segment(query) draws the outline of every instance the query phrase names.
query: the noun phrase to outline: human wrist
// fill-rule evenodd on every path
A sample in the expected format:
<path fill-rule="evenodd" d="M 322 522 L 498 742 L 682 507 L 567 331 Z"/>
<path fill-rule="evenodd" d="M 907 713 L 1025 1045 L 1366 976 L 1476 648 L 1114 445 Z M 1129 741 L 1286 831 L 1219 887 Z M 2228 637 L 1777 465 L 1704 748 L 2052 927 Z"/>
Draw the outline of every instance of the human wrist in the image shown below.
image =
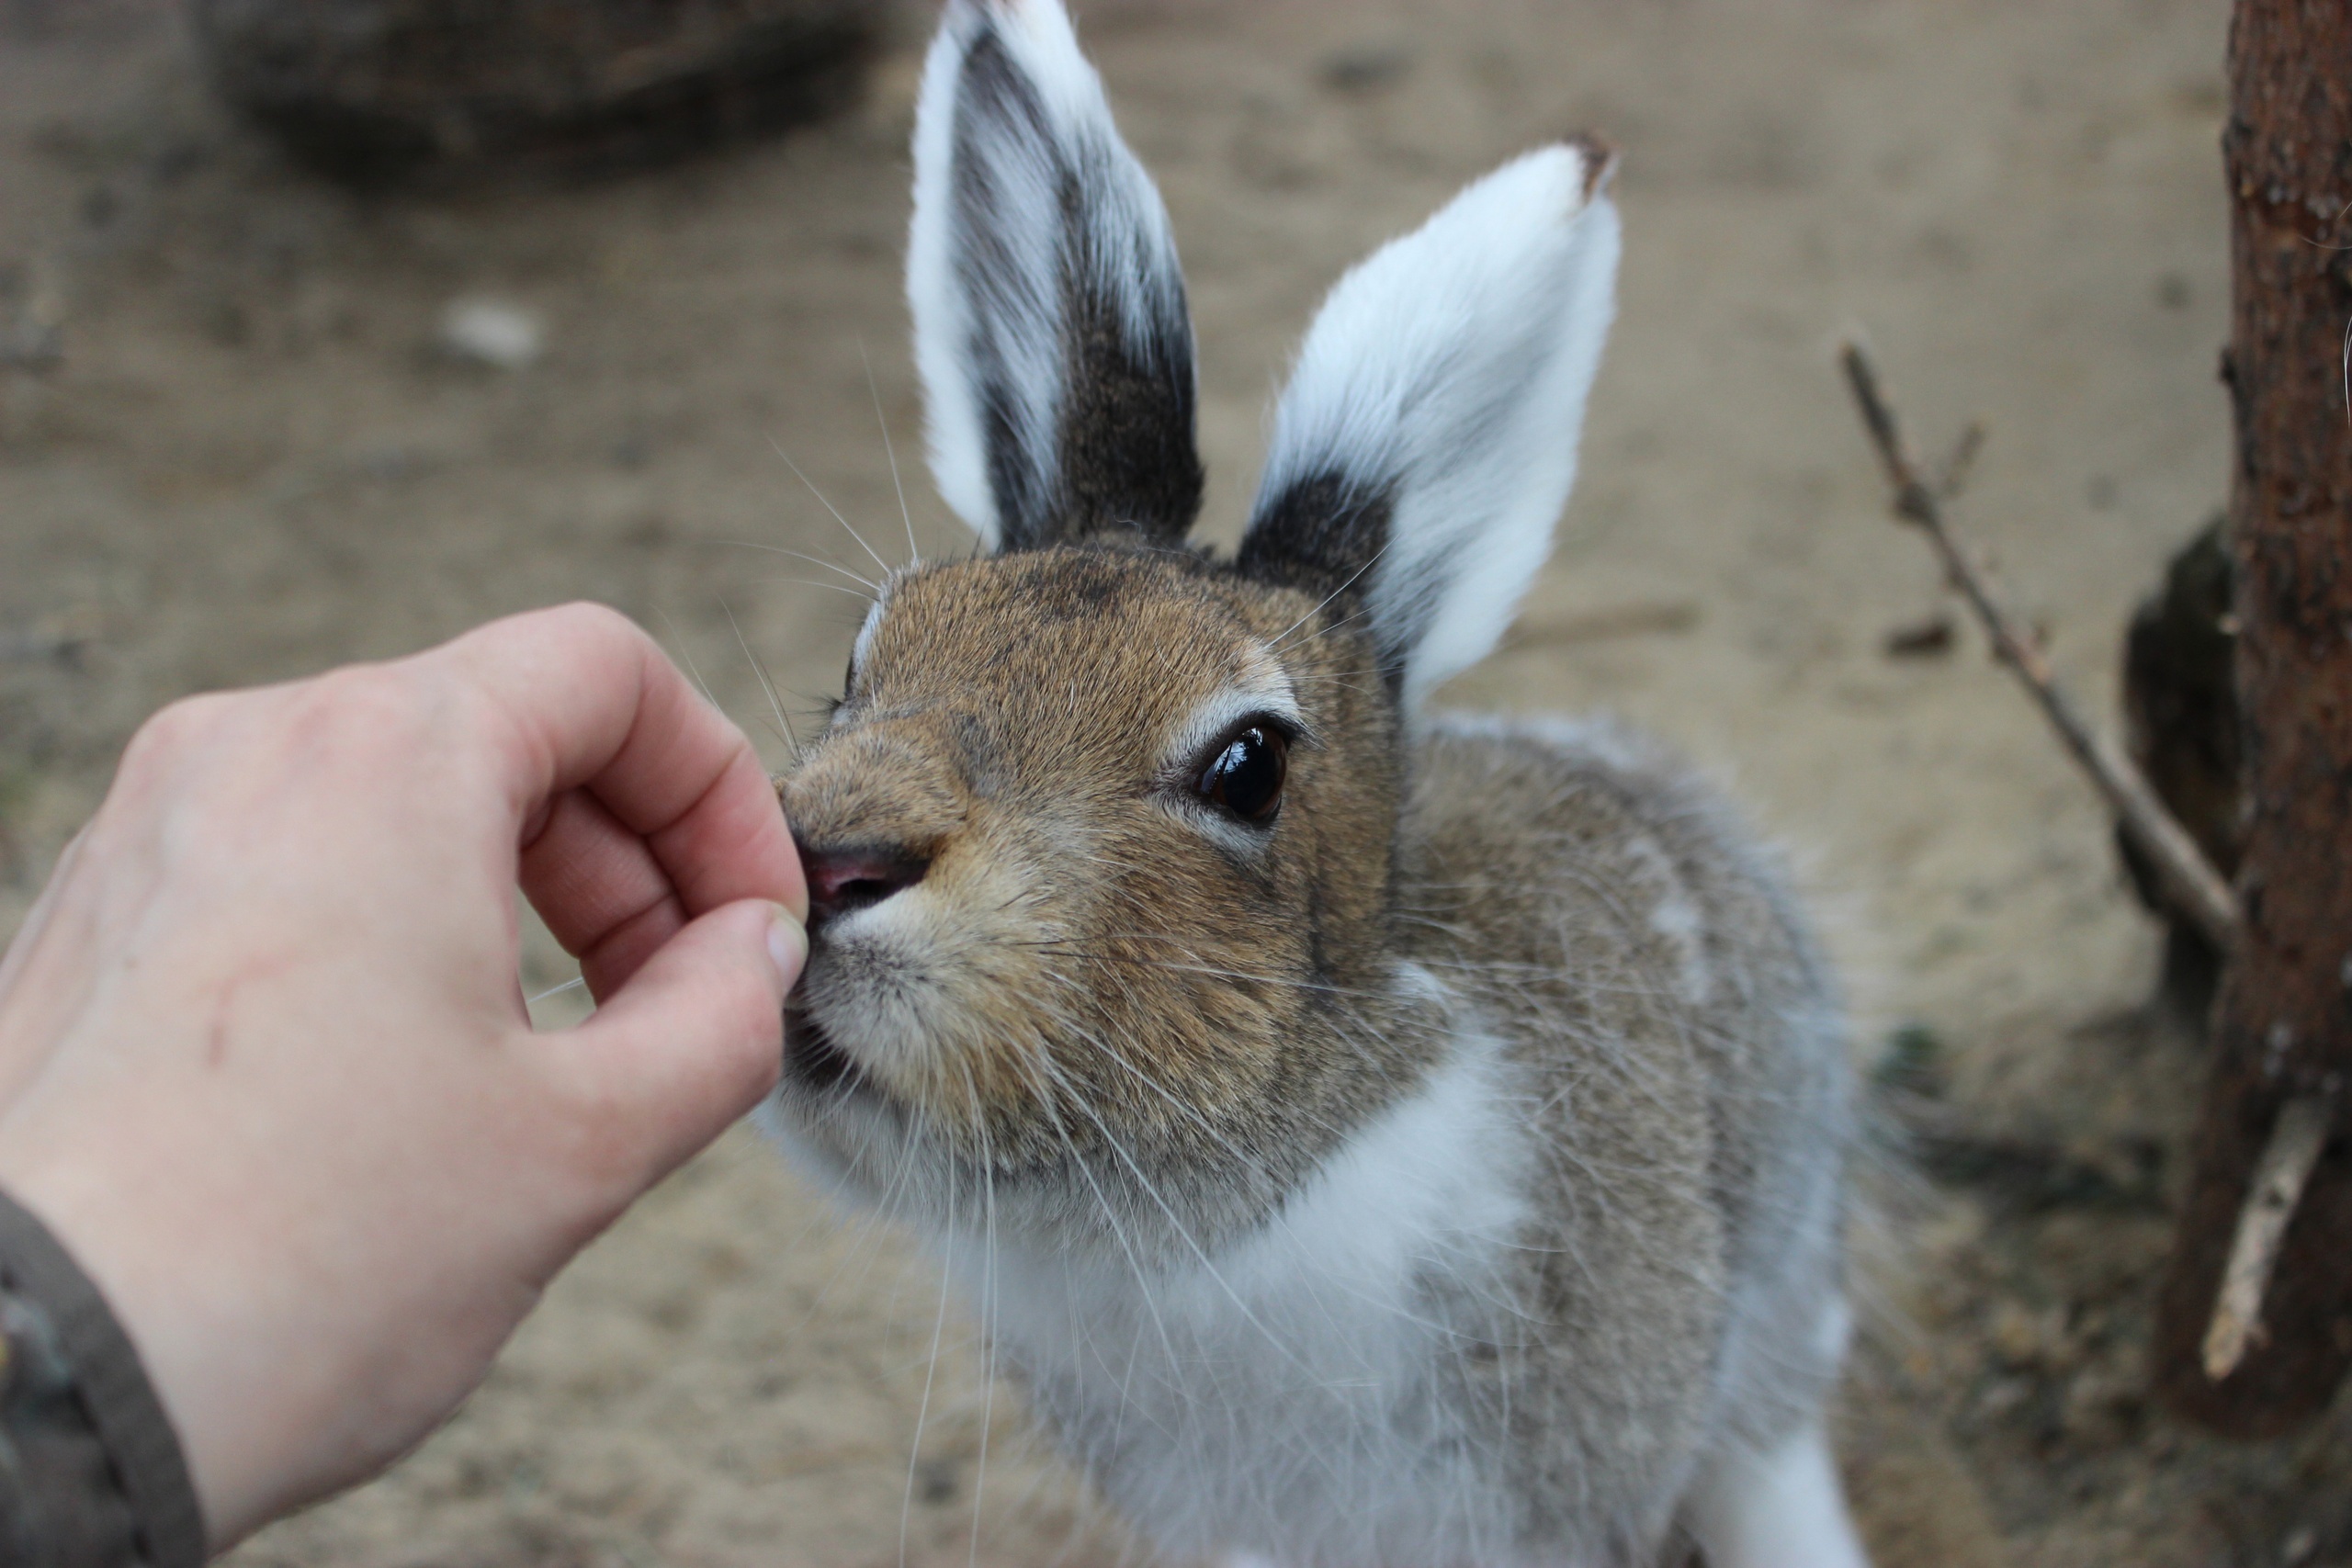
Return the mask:
<path fill-rule="evenodd" d="M 14 1485 L 22 1495 L 0 1498 L 0 1515 L 9 1526 L 6 1559 L 134 1565 L 138 1568 L 198 1568 L 209 1549 L 206 1524 L 181 1442 L 131 1337 L 94 1280 L 34 1213 L 0 1191 L 0 1493 Z"/>

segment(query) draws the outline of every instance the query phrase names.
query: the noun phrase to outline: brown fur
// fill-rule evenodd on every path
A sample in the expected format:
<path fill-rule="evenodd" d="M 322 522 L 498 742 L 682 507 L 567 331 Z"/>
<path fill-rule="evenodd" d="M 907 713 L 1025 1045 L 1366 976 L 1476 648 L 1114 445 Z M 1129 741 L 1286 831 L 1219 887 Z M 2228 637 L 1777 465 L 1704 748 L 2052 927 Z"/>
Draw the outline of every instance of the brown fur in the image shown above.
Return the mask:
<path fill-rule="evenodd" d="M 1423 1308 L 1463 1344 L 1436 1389 L 1510 1474 L 1512 1540 L 1611 1540 L 1628 1555 L 1656 1549 L 1685 1489 L 1713 1456 L 1770 1443 L 1817 1412 L 1836 1361 L 1816 1341 L 1839 1292 L 1838 1167 L 1848 1123 L 1835 996 L 1775 876 L 1710 800 L 1622 736 L 1446 727 L 1407 748 L 1352 605 L 1258 583 L 1197 555 L 1087 545 L 910 570 L 894 580 L 835 720 L 782 786 L 788 816 L 811 852 L 856 849 L 929 863 L 898 919 L 922 918 L 919 942 L 837 942 L 820 923 L 793 1028 L 801 1047 L 819 1031 L 859 1064 L 846 1083 L 787 1075 L 789 1123 L 856 1190 L 951 1226 L 987 1201 L 1012 1234 L 1058 1248 L 1182 1257 L 1264 1224 L 1344 1137 L 1413 1090 L 1471 1021 L 1502 1039 L 1536 1133 L 1535 1217 L 1502 1279 L 1422 1280 Z M 1306 719 L 1279 820 L 1254 854 L 1204 829 L 1166 747 L 1185 714 L 1272 663 L 1284 671 Z M 1394 984 L 1400 960 L 1422 964 L 1458 1002 L 1442 1008 Z"/>
<path fill-rule="evenodd" d="M 1114 1137 L 1155 1180 L 1247 1151 L 1247 1189 L 1186 1206 L 1196 1241 L 1255 1220 L 1344 1133 L 1408 1085 L 1421 1041 L 1385 1026 L 1397 770 L 1394 716 L 1362 640 L 1300 592 L 1252 583 L 1188 553 L 1136 551 L 1074 546 L 913 570 L 894 580 L 870 649 L 831 726 L 782 788 L 788 818 L 810 852 L 878 847 L 931 863 L 918 897 L 936 919 L 921 1054 L 864 1066 L 854 1090 L 1010 1181 L 1089 1159 L 1100 1179 L 1125 1188 L 1138 1176 L 1104 1147 Z M 1259 854 L 1234 852 L 1193 820 L 1189 769 L 1172 773 L 1164 750 L 1173 723 L 1267 659 L 1275 643 L 1309 725 L 1293 751 L 1282 817 Z M 820 929 L 799 1006 L 837 1038 L 855 1032 L 878 959 L 831 944 Z M 1157 1205 L 1130 1199 L 1147 1226 Z"/>

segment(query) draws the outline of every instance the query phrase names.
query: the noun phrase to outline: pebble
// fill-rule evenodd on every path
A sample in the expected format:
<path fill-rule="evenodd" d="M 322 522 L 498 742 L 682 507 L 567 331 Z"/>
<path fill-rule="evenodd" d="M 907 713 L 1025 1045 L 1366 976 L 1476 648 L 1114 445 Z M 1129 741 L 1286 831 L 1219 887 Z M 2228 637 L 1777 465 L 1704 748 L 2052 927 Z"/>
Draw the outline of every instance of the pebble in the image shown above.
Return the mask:
<path fill-rule="evenodd" d="M 1394 85 L 1409 73 L 1414 62 L 1410 50 L 1392 45 L 1364 44 L 1340 50 L 1327 55 L 1318 66 L 1317 75 L 1325 86 L 1342 93 L 1363 94 Z"/>
<path fill-rule="evenodd" d="M 539 317 L 526 309 L 500 301 L 476 299 L 454 301 L 444 313 L 437 338 L 438 346 L 451 357 L 483 367 L 510 372 L 521 370 L 537 360 L 544 349 L 545 333 Z"/>

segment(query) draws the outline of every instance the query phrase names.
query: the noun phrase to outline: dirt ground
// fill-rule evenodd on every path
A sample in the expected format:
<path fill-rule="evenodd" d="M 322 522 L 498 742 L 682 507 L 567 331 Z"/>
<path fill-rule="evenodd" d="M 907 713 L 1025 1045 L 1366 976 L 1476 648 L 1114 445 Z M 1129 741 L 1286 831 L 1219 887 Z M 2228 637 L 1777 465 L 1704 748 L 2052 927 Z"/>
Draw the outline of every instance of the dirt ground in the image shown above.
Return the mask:
<path fill-rule="evenodd" d="M 1231 537 L 1253 479 L 1263 402 L 1319 293 L 1346 264 L 1501 157 L 1548 135 L 1594 126 L 1624 147 L 1622 319 L 1595 397 L 1581 485 L 1514 643 L 1448 694 L 1462 705 L 1616 711 L 1678 741 L 1799 855 L 1857 996 L 1859 1060 L 1905 1059 L 1944 1152 L 1901 1215 L 1853 1392 L 1849 1455 L 1883 1562 L 2179 1565 L 2352 1563 L 2352 1434 L 2339 1418 L 2290 1443 L 2225 1447 L 2169 1423 L 2141 1397 L 2141 1357 L 2201 1053 L 2149 1008 L 2158 937 L 2123 887 L 2095 803 L 1968 627 L 1944 656 L 1890 657 L 1886 636 L 1943 607 L 1926 553 L 1894 525 L 1830 361 L 1838 332 L 1867 327 L 1924 442 L 1982 415 L 1991 439 L 1958 515 L 2051 636 L 2063 674 L 2105 712 L 2131 602 L 2224 493 L 2228 410 L 2213 373 L 2227 303 L 2219 163 L 2222 0 L 1094 0 L 1080 17 L 1127 133 L 1167 191 L 1198 319 L 1212 531 Z M 960 542 L 926 481 L 899 280 L 919 17 L 849 118 L 752 149 L 592 187 L 364 199 L 310 179 L 210 107 L 173 11 L 159 0 L 0 0 L 0 343 L 59 333 L 58 364 L 0 370 L 0 937 L 11 930 L 141 717 L 176 694 L 408 650 L 497 613 L 578 595 L 609 601 L 653 626 L 782 761 L 752 654 L 805 716 L 837 679 L 857 601 L 777 547 L 871 565 L 778 454 L 785 453 L 893 561 L 906 549 L 882 434 L 894 442 L 924 548 Z M 971 1328 L 901 1239 L 834 1216 L 741 1132 L 659 1191 L 565 1276 L 463 1415 L 380 1483 L 266 1531 L 233 1558 L 242 1568 L 1129 1562 L 1144 1558 L 982 1382 Z M 545 323 L 545 354 L 514 371 L 459 364 L 432 346 L 447 309 L 474 299 L 511 303 Z M 535 993 L 571 973 L 541 938 L 525 966 Z"/>

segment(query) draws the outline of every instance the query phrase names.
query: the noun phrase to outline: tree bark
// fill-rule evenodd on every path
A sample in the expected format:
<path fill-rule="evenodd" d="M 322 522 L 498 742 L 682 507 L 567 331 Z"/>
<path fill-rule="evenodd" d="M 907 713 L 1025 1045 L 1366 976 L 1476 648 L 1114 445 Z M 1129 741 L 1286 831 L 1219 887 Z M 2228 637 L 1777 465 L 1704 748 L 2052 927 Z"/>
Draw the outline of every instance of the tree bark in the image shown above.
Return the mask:
<path fill-rule="evenodd" d="M 2246 936 L 2225 973 L 2214 1016 L 2215 1066 L 2197 1140 L 2195 1168 L 2161 1301 L 2154 1354 L 2157 1391 L 2179 1413 L 2228 1434 L 2254 1438 L 2289 1431 L 2323 1413 L 2352 1360 L 2352 1160 L 2343 1108 L 2352 1078 L 2352 410 L 2346 407 L 2343 351 L 2352 310 L 2352 11 L 2342 0 L 2238 0 L 2230 39 L 2231 113 L 2223 145 L 2233 207 L 2233 316 L 2222 372 L 2233 396 L 2237 445 L 2231 508 L 2237 643 L 2235 662 L 2249 816 L 2238 883 Z M 2320 1096 L 2332 1131 L 2289 1224 L 2251 1347 L 2233 1372 L 2214 1382 L 2199 1355 L 2252 1173 L 2286 1100 Z"/>

